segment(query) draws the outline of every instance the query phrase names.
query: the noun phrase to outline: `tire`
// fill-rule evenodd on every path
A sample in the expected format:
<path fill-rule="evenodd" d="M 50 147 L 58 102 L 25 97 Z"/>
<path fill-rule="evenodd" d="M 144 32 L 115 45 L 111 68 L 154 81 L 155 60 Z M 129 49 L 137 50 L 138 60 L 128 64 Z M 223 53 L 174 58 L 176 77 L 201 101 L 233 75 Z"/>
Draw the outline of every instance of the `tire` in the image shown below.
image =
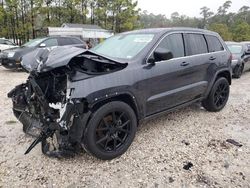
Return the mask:
<path fill-rule="evenodd" d="M 125 153 L 131 144 L 135 136 L 137 128 L 137 119 L 135 113 L 131 107 L 127 103 L 117 101 L 113 101 L 104 105 L 94 112 L 88 124 L 84 134 L 83 141 L 84 146 L 85 150 L 94 156 L 100 159 L 105 160 L 110 160 L 115 158 Z"/>
<path fill-rule="evenodd" d="M 244 65 L 239 65 L 241 66 L 238 66 L 233 76 L 235 78 L 240 78 L 242 74 L 244 69 Z"/>
<path fill-rule="evenodd" d="M 229 97 L 230 87 L 227 79 L 223 77 L 219 77 L 215 82 L 207 98 L 204 100 L 202 102 L 203 107 L 208 111 L 213 112 L 217 112 L 223 109 L 227 102 Z"/>

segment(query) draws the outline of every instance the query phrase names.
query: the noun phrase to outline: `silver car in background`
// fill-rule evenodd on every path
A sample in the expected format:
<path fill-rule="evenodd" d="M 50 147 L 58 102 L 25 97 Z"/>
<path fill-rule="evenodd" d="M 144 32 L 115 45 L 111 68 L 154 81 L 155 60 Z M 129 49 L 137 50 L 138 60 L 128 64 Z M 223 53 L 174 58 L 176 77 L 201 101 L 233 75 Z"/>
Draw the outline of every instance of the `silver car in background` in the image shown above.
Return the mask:
<path fill-rule="evenodd" d="M 242 42 L 243 43 L 233 42 L 226 42 L 227 45 L 232 54 L 232 65 L 233 77 L 236 78 L 240 78 L 243 72 L 245 71 L 250 70 L 250 42 L 247 46 L 247 44 Z"/>

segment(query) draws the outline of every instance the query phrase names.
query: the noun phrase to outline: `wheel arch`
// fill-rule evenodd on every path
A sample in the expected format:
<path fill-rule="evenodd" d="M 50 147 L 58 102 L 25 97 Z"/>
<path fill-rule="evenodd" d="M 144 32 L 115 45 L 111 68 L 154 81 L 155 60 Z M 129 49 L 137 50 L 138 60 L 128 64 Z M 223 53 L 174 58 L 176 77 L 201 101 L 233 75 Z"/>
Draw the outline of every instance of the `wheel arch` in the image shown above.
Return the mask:
<path fill-rule="evenodd" d="M 230 70 L 226 69 L 222 69 L 224 70 L 221 70 L 214 74 L 214 76 L 210 81 L 210 83 L 204 97 L 205 99 L 208 96 L 213 86 L 217 79 L 221 77 L 225 77 L 228 81 L 230 86 L 232 83 L 232 72 L 231 74 Z"/>
<path fill-rule="evenodd" d="M 231 72 L 228 70 L 223 70 L 221 71 L 216 74 L 216 78 L 213 83 L 214 85 L 214 83 L 218 78 L 223 77 L 225 77 L 228 81 L 230 86 L 232 83 L 232 79 Z"/>
<path fill-rule="evenodd" d="M 93 114 L 97 109 L 106 104 L 112 101 L 120 101 L 125 103 L 129 105 L 133 110 L 136 116 L 137 120 L 137 123 L 141 118 L 140 112 L 139 110 L 136 99 L 132 94 L 128 93 L 120 93 L 119 95 L 113 96 L 100 100 L 94 102 L 89 104 L 89 107 Z"/>

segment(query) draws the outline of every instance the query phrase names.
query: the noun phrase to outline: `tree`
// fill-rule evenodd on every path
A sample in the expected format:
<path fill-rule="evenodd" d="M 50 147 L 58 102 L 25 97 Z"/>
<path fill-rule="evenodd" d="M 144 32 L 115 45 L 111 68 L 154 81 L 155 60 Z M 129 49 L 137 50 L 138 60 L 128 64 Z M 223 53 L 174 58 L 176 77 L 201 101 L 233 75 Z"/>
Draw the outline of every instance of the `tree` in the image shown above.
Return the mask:
<path fill-rule="evenodd" d="M 206 28 L 206 26 L 208 22 L 208 20 L 214 13 L 210 11 L 210 8 L 209 8 L 205 6 L 199 9 L 201 10 L 200 14 L 201 16 L 202 14 L 203 19 L 202 24 L 202 28 Z"/>
<path fill-rule="evenodd" d="M 237 22 L 233 29 L 233 37 L 234 41 L 238 41 L 238 42 L 242 41 L 246 41 L 250 40 L 250 25 L 248 23 L 244 22 L 239 22 L 238 24 Z"/>
<path fill-rule="evenodd" d="M 216 14 L 221 15 L 225 15 L 230 7 L 231 7 L 232 1 L 228 0 L 229 1 L 226 1 L 223 5 L 218 8 L 218 13 Z"/>
<path fill-rule="evenodd" d="M 232 34 L 229 30 L 228 26 L 224 24 L 216 23 L 214 23 L 210 25 L 209 28 L 209 29 L 218 33 L 219 33 L 222 38 L 226 41 L 228 41 L 232 40 Z"/>

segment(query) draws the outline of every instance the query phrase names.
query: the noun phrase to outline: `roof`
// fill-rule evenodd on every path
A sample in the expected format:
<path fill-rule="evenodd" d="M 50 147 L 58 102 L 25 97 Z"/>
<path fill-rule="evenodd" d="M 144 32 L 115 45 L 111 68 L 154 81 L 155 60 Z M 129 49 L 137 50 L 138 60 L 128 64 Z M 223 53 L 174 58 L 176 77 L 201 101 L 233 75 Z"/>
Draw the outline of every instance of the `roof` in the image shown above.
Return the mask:
<path fill-rule="evenodd" d="M 63 23 L 61 27 L 76 28 L 92 29 L 103 29 L 97 25 L 83 24 L 69 23 Z"/>
<path fill-rule="evenodd" d="M 181 31 L 196 32 L 200 32 L 206 34 L 213 33 L 211 34 L 216 34 L 218 33 L 208 30 L 195 28 L 185 27 L 171 27 L 167 28 L 150 28 L 137 30 L 131 31 L 125 33 L 123 34 L 136 33 L 149 33 L 158 34 L 165 33 L 169 31 Z"/>

